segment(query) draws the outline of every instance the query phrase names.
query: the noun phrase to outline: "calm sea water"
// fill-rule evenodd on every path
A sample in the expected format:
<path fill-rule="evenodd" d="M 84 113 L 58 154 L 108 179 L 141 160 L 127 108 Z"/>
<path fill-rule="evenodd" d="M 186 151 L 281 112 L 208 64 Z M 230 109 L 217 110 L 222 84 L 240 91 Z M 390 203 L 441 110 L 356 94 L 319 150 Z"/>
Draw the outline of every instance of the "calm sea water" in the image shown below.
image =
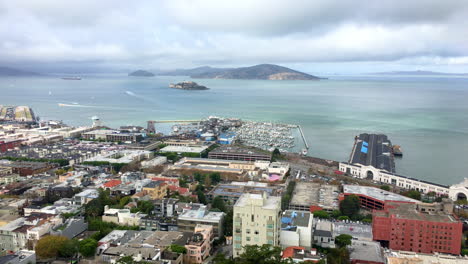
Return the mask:
<path fill-rule="evenodd" d="M 386 133 L 393 143 L 401 145 L 405 156 L 396 162 L 397 173 L 443 184 L 451 184 L 461 181 L 468 173 L 468 78 L 398 77 L 335 77 L 317 82 L 305 81 L 223 80 L 195 80 L 211 88 L 207 91 L 186 91 L 167 88 L 170 82 L 188 81 L 189 77 L 171 77 L 135 78 L 120 76 L 116 77 L 85 77 L 80 81 L 68 81 L 55 77 L 25 78 L 0 78 L 0 105 L 30 105 L 41 119 L 58 119 L 72 125 L 91 125 L 90 116 L 98 115 L 105 125 L 116 127 L 128 124 L 147 126 L 145 120 L 190 119 L 204 118 L 213 115 L 263 121 L 272 121 L 302 125 L 310 147 L 309 155 L 341 161 L 348 160 L 355 135 L 364 132 Z M 71 105 L 60 108 L 59 103 Z"/>

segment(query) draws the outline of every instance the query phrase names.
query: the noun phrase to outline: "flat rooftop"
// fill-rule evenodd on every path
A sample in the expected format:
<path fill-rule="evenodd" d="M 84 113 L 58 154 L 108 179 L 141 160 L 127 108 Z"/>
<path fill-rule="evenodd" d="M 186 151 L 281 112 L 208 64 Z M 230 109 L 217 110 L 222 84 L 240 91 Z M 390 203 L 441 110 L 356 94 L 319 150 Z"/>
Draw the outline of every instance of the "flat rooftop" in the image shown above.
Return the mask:
<path fill-rule="evenodd" d="M 245 194 L 241 195 L 237 201 L 234 206 L 237 207 L 243 207 L 249 204 L 250 204 L 250 200 L 264 200 L 262 208 L 268 210 L 274 210 L 281 207 L 281 197 L 275 196 L 267 196 L 266 199 L 263 199 L 263 195 L 262 194 L 258 194 L 244 193 Z"/>
<path fill-rule="evenodd" d="M 311 216 L 310 212 L 298 211 L 291 210 L 287 210 L 282 214 L 281 221 L 281 229 L 286 230 L 291 230 L 291 231 L 295 230 L 295 227 L 308 227 Z"/>
<path fill-rule="evenodd" d="M 210 151 L 210 154 L 232 154 L 253 155 L 271 156 L 271 153 L 267 151 L 264 151 L 246 147 L 234 146 L 228 145 L 230 146 L 222 146 Z"/>
<path fill-rule="evenodd" d="M 390 217 L 392 216 L 399 219 L 403 219 L 423 221 L 433 222 L 448 223 L 455 223 L 459 222 L 455 217 L 449 214 L 442 212 L 434 212 L 430 213 L 424 212 L 420 212 L 417 208 L 417 204 L 402 203 L 394 202 L 387 203 L 388 206 L 389 207 L 382 211 L 374 211 L 374 215 L 382 217 Z"/>
<path fill-rule="evenodd" d="M 353 185 L 343 185 L 343 193 L 348 194 L 363 195 L 367 196 L 376 200 L 385 201 L 392 201 L 407 202 L 416 203 L 420 202 L 420 201 L 406 197 L 406 196 L 401 195 L 391 192 L 383 190 L 379 188 L 367 186 Z"/>
<path fill-rule="evenodd" d="M 353 236 L 353 238 L 358 238 L 372 240 L 373 238 L 372 227 L 371 225 L 361 224 L 353 222 L 334 222 L 333 225 L 333 230 L 334 236 L 337 236 L 341 234 L 347 234 Z"/>
<path fill-rule="evenodd" d="M 319 206 L 323 208 L 336 208 L 339 204 L 338 199 L 339 191 L 339 187 L 335 185 L 328 185 L 319 183 L 309 182 L 301 182 L 295 185 L 295 187 L 290 204 L 292 205 L 307 206 L 315 205 Z"/>
<path fill-rule="evenodd" d="M 383 254 L 383 250 L 378 242 L 364 241 L 359 241 L 353 240 L 351 245 L 348 247 L 350 252 L 350 260 L 356 260 L 367 261 L 372 262 L 385 263 L 385 259 Z"/>
<path fill-rule="evenodd" d="M 359 135 L 356 139 L 355 144 L 352 151 L 350 159 L 350 163 L 363 165 L 368 166 L 372 166 L 375 168 L 381 169 L 393 173 L 395 172 L 395 167 L 394 160 L 392 154 L 392 146 L 391 142 L 386 135 L 382 134 L 370 134 L 364 133 Z"/>
<path fill-rule="evenodd" d="M 159 151 L 162 152 L 167 152 L 186 153 L 200 153 L 207 149 L 209 147 L 207 146 L 166 146 Z"/>
<path fill-rule="evenodd" d="M 258 185 L 252 185 L 244 184 L 246 185 L 232 184 L 220 184 L 216 186 L 208 193 L 212 195 L 231 196 L 236 196 L 240 197 L 243 193 L 259 193 L 266 192 L 270 195 L 275 195 L 277 191 L 277 187 L 273 186 L 263 185 L 256 186 Z"/>

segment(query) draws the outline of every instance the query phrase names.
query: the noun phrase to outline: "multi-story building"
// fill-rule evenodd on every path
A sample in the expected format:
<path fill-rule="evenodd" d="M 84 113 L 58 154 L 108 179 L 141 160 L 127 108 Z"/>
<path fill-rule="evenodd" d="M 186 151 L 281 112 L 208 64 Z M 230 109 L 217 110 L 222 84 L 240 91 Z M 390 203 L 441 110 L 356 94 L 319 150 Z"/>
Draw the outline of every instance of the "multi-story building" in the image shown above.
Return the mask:
<path fill-rule="evenodd" d="M 281 197 L 270 196 L 266 193 L 258 194 L 245 193 L 239 198 L 234 206 L 233 244 L 234 248 L 233 255 L 236 257 L 243 253 L 243 247 L 247 245 L 260 245 L 267 244 L 278 247 L 281 222 Z"/>
<path fill-rule="evenodd" d="M 212 189 L 207 195 L 207 197 L 210 201 L 216 197 L 220 197 L 229 205 L 233 206 L 235 203 L 243 193 L 256 193 L 260 194 L 266 192 L 270 195 L 275 196 L 279 195 L 282 189 L 277 185 L 269 186 L 269 184 L 260 182 L 248 181 L 250 182 L 232 182 L 229 184 L 219 184 Z"/>
<path fill-rule="evenodd" d="M 425 253 L 432 253 L 436 252 L 452 254 L 456 255 L 460 254 L 463 225 L 452 213 L 453 205 L 446 200 L 441 204 L 413 204 L 393 202 L 387 203 L 384 210 L 380 211 L 374 211 L 372 224 L 373 230 L 373 239 L 379 241 L 385 246 L 393 250 L 401 250 Z"/>
<path fill-rule="evenodd" d="M 102 220 L 106 222 L 110 222 L 122 225 L 135 226 L 139 226 L 140 222 L 143 217 L 147 216 L 146 214 L 138 213 L 131 213 L 129 209 L 117 209 L 109 208 L 106 204 L 104 213 L 102 217 Z"/>
<path fill-rule="evenodd" d="M 261 160 L 270 161 L 272 156 L 270 152 L 251 149 L 236 146 L 226 145 L 209 152 L 208 158 L 213 159 L 241 160 L 246 161 L 254 161 Z"/>
<path fill-rule="evenodd" d="M 189 209 L 185 209 L 179 214 L 178 219 L 178 230 L 184 232 L 193 232 L 197 224 L 212 225 L 215 238 L 223 237 L 223 226 L 225 213 L 221 212 L 210 212 L 205 205 L 197 204 Z"/>
<path fill-rule="evenodd" d="M 152 200 L 162 199 L 166 196 L 167 192 L 167 184 L 162 181 L 151 181 L 143 187 L 143 192 L 145 192 Z"/>
<path fill-rule="evenodd" d="M 306 211 L 298 211 L 286 210 L 283 214 L 281 220 L 280 243 L 281 247 L 284 248 L 293 246 L 297 246 L 304 247 L 308 249 L 312 247 L 313 216 L 310 212 Z"/>
<path fill-rule="evenodd" d="M 194 233 L 192 237 L 189 242 L 185 246 L 187 252 L 185 255 L 185 263 L 194 264 L 198 264 L 202 263 L 210 256 L 212 245 L 214 239 L 213 226 L 209 225 L 202 225 L 198 224 L 195 228 Z"/>
<path fill-rule="evenodd" d="M 82 134 L 82 138 L 89 140 L 101 140 L 105 141 L 122 142 L 137 142 L 142 140 L 144 136 L 140 133 L 121 133 L 120 131 L 114 130 L 94 130 Z"/>
<path fill-rule="evenodd" d="M 384 209 L 385 203 L 390 201 L 410 203 L 418 203 L 419 201 L 408 197 L 391 192 L 383 190 L 379 188 L 367 186 L 353 185 L 343 185 L 343 192 L 338 199 L 343 200 L 347 196 L 351 195 L 355 195 L 359 197 L 361 207 L 372 210 L 380 210 Z"/>
<path fill-rule="evenodd" d="M 73 204 L 81 206 L 86 204 L 92 200 L 99 197 L 99 191 L 96 189 L 86 189 L 81 192 L 77 194 L 73 197 Z"/>

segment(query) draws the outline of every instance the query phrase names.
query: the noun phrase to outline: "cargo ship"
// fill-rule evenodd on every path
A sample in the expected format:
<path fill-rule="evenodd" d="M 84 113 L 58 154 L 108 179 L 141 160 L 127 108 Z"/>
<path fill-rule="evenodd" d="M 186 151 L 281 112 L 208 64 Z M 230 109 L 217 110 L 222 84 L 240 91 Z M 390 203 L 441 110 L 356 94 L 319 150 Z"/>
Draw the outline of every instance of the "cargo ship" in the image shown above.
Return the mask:
<path fill-rule="evenodd" d="M 81 80 L 81 77 L 62 77 L 63 80 Z"/>

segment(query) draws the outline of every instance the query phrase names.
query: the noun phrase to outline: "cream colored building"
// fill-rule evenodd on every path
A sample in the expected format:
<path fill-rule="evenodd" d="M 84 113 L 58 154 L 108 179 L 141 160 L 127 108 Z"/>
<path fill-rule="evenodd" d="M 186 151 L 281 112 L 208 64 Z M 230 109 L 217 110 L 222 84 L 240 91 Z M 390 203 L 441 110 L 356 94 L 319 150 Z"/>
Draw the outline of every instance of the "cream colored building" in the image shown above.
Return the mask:
<path fill-rule="evenodd" d="M 265 192 L 262 194 L 258 194 L 244 193 L 238 200 L 234 206 L 233 245 L 234 249 L 233 254 L 236 257 L 243 253 L 243 247 L 247 245 L 258 245 L 269 244 L 273 246 L 278 246 L 281 221 L 281 197 L 269 196 Z"/>

